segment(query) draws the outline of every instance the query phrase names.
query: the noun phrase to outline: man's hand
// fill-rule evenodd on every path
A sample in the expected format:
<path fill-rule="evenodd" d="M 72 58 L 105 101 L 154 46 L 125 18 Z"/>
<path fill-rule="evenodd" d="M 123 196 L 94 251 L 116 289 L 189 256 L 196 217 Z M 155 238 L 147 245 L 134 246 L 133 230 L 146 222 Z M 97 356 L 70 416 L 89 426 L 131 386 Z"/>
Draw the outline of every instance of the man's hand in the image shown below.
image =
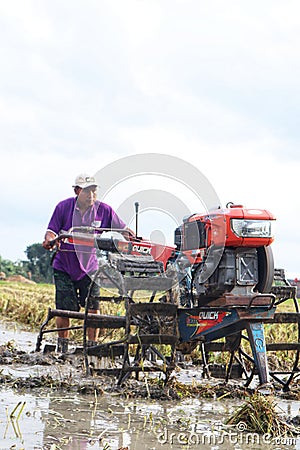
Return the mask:
<path fill-rule="evenodd" d="M 125 239 L 127 240 L 131 240 L 135 238 L 137 238 L 135 234 L 130 228 L 126 227 L 126 228 L 122 230 L 122 234 Z"/>
<path fill-rule="evenodd" d="M 45 249 L 50 250 L 52 249 L 53 245 L 51 245 L 51 241 L 56 237 L 55 233 L 51 232 L 52 231 L 47 231 L 45 235 L 44 240 L 42 244 L 42 245 Z"/>

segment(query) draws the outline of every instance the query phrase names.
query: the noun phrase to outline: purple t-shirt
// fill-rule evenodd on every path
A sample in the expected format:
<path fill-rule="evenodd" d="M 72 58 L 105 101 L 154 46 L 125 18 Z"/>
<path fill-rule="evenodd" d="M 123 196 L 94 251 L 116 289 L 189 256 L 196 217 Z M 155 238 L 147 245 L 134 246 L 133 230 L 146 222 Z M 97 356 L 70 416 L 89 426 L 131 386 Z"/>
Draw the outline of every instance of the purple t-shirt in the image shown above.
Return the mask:
<path fill-rule="evenodd" d="M 86 226 L 94 226 L 104 228 L 112 228 L 122 229 L 127 226 L 118 216 L 110 206 L 97 200 L 92 206 L 87 209 L 83 216 L 76 204 L 77 197 L 73 197 L 62 201 L 57 205 L 55 209 L 48 225 L 48 230 L 58 234 L 63 231 L 68 231 L 71 227 Z M 96 254 L 96 249 L 86 246 L 76 246 L 76 250 L 73 244 L 66 243 L 62 242 L 60 248 L 55 257 L 53 263 L 53 268 L 68 273 L 73 281 L 82 279 L 86 274 L 97 270 L 98 264 Z"/>

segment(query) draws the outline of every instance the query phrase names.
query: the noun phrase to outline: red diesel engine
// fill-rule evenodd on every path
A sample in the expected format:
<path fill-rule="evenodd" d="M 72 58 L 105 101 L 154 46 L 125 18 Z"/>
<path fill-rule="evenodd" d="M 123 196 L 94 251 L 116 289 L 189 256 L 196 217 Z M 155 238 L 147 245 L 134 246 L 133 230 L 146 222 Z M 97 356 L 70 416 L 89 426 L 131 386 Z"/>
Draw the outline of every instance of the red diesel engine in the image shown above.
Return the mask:
<path fill-rule="evenodd" d="M 194 214 L 184 219 L 182 225 L 175 230 L 176 259 L 174 263 L 179 276 L 183 302 L 183 306 L 189 306 L 206 303 L 227 293 L 244 295 L 254 291 L 262 293 L 269 292 L 271 288 L 274 276 L 274 267 L 272 251 L 270 245 L 273 241 L 273 225 L 276 218 L 267 210 L 247 209 L 240 205 L 228 204 L 225 209 L 219 209 L 208 214 Z"/>

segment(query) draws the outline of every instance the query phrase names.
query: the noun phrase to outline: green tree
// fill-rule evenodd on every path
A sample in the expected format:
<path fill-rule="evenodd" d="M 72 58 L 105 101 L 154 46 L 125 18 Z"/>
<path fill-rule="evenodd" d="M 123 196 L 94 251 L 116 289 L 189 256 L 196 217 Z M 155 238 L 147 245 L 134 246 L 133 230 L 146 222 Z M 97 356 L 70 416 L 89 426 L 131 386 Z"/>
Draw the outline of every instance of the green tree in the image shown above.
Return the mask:
<path fill-rule="evenodd" d="M 14 262 L 10 260 L 4 259 L 0 256 L 0 272 L 4 272 L 6 277 L 12 276 L 15 275 L 21 275 L 27 277 L 28 275 L 28 261 L 22 261 L 18 260 L 17 262 Z"/>
<path fill-rule="evenodd" d="M 16 268 L 13 262 L 9 260 L 5 259 L 3 259 L 0 255 L 0 271 L 4 272 L 6 276 L 10 276 L 16 274 Z"/>
<path fill-rule="evenodd" d="M 25 252 L 28 259 L 29 260 L 27 266 L 28 272 L 31 272 L 31 276 L 32 280 L 38 283 L 52 283 L 52 272 L 51 263 L 52 253 L 42 247 L 41 243 L 36 243 L 27 247 Z"/>

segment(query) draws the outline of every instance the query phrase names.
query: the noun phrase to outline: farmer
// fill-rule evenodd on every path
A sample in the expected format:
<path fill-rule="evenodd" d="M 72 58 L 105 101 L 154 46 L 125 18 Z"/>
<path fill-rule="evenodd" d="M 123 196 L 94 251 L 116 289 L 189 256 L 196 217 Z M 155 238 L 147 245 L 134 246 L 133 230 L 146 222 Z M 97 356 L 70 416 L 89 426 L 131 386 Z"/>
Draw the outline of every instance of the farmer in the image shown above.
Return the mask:
<path fill-rule="evenodd" d="M 94 177 L 86 174 L 81 174 L 76 177 L 73 187 L 76 196 L 60 201 L 55 208 L 51 218 L 42 244 L 45 249 L 51 250 L 51 240 L 58 236 L 60 232 L 67 231 L 72 227 L 87 226 L 94 226 L 104 228 L 112 228 L 123 229 L 127 227 L 110 206 L 97 200 L 97 183 Z M 95 248 L 85 247 L 83 251 L 75 250 L 72 244 L 62 242 L 52 264 L 55 286 L 55 294 L 56 308 L 62 310 L 79 311 L 80 307 L 85 305 L 85 301 L 91 282 L 91 275 L 97 270 L 98 266 Z M 57 351 L 64 353 L 68 351 L 69 330 L 58 330 Z M 94 345 L 99 333 L 98 329 L 90 327 L 87 331 L 88 339 L 88 345 Z M 88 313 L 99 313 L 99 300 L 92 299 L 88 305 Z M 69 318 L 56 317 L 57 328 L 69 328 Z M 93 282 L 91 297 L 99 296 L 99 288 Z"/>

